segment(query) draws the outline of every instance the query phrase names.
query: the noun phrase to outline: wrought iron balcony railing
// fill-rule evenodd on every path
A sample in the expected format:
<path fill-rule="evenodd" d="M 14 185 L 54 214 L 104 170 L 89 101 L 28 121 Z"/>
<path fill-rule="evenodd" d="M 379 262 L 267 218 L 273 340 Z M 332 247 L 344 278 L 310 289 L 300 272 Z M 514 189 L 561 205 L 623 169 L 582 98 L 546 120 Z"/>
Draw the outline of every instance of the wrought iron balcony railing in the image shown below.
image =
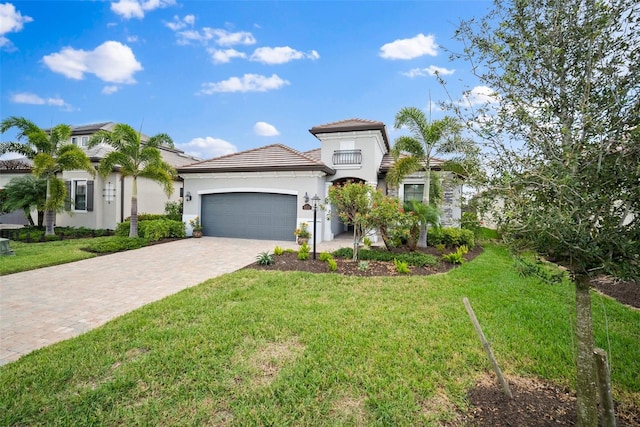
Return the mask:
<path fill-rule="evenodd" d="M 358 150 L 336 150 L 333 154 L 332 161 L 334 165 L 358 165 L 362 163 L 362 155 L 361 150 L 357 149 Z"/>

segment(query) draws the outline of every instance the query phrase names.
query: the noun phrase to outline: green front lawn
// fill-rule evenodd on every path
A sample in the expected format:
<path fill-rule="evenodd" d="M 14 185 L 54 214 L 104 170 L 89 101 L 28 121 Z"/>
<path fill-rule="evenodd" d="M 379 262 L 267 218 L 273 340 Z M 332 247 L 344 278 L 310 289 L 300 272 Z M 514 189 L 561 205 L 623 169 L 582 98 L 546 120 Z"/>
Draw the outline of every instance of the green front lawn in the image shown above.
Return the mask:
<path fill-rule="evenodd" d="M 96 238 L 91 238 L 71 239 L 59 241 L 54 241 L 38 243 L 27 243 L 16 241 L 10 241 L 11 249 L 15 251 L 16 256 L 6 256 L 1 258 L 0 267 L 0 275 L 8 274 L 76 261 L 97 256 L 95 254 L 80 250 L 86 248 L 90 242 L 99 240 L 112 239 L 111 237 L 98 237 Z"/>
<path fill-rule="evenodd" d="M 506 249 L 490 245 L 479 258 L 446 274 L 430 276 L 359 278 L 328 274 L 291 273 L 242 270 L 212 280 L 136 310 L 82 336 L 42 349 L 0 368 L 0 425 L 422 425 L 450 420 L 467 407 L 465 393 L 490 366 L 462 303 L 464 295 L 470 300 L 506 376 L 538 376 L 572 388 L 574 384 L 572 333 L 573 292 L 570 285 L 544 285 L 531 278 L 520 278 Z M 610 350 L 615 397 L 627 401 L 640 399 L 640 345 L 640 312 L 593 294 L 596 344 Z"/>

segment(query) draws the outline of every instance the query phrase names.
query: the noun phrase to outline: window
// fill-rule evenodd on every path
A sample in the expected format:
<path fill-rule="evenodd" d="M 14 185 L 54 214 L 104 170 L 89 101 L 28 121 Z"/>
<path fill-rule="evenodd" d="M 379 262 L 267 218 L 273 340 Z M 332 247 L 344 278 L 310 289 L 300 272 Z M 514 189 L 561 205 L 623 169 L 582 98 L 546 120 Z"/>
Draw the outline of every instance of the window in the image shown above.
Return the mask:
<path fill-rule="evenodd" d="M 85 147 L 88 145 L 89 138 L 88 136 L 84 136 L 82 137 L 81 138 L 82 146 Z"/>
<path fill-rule="evenodd" d="M 410 200 L 422 201 L 423 197 L 424 189 L 424 184 L 404 184 L 404 201 L 412 201 Z"/>
<path fill-rule="evenodd" d="M 72 136 L 71 141 L 73 145 L 78 145 L 78 141 L 77 137 L 73 137 Z"/>
<path fill-rule="evenodd" d="M 87 182 L 85 181 L 75 180 L 77 181 L 73 181 L 72 190 L 72 199 L 74 202 L 74 210 L 79 211 L 85 211 L 87 203 Z"/>
<path fill-rule="evenodd" d="M 68 198 L 64 209 L 80 212 L 89 212 L 93 211 L 94 181 L 92 180 L 74 180 L 65 182 Z"/>

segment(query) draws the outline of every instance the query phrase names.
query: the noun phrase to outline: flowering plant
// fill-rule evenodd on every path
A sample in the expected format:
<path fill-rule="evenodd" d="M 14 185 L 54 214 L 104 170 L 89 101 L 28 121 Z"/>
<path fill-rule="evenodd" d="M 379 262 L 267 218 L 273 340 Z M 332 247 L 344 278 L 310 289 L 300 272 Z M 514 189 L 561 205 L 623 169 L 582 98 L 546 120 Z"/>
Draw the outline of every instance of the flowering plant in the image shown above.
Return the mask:
<path fill-rule="evenodd" d="M 189 222 L 194 232 L 195 231 L 202 231 L 202 225 L 201 225 L 199 216 L 196 216 L 196 217 L 190 220 Z"/>
<path fill-rule="evenodd" d="M 308 223 L 304 222 L 301 222 L 298 228 L 295 229 L 294 234 L 296 236 L 302 238 L 308 238 L 312 235 L 308 229 Z"/>

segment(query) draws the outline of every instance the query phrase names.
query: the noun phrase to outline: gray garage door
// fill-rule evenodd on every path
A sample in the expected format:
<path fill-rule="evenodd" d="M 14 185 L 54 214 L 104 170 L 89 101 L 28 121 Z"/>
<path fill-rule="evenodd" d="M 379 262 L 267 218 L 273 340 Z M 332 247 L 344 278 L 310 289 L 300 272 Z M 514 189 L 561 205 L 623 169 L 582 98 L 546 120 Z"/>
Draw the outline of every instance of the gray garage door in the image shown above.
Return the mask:
<path fill-rule="evenodd" d="M 296 227 L 297 209 L 296 205 L 297 197 L 293 195 L 258 193 L 221 193 L 202 196 L 202 216 L 203 234 L 209 236 L 242 238 L 268 240 L 294 240 L 293 232 Z"/>

